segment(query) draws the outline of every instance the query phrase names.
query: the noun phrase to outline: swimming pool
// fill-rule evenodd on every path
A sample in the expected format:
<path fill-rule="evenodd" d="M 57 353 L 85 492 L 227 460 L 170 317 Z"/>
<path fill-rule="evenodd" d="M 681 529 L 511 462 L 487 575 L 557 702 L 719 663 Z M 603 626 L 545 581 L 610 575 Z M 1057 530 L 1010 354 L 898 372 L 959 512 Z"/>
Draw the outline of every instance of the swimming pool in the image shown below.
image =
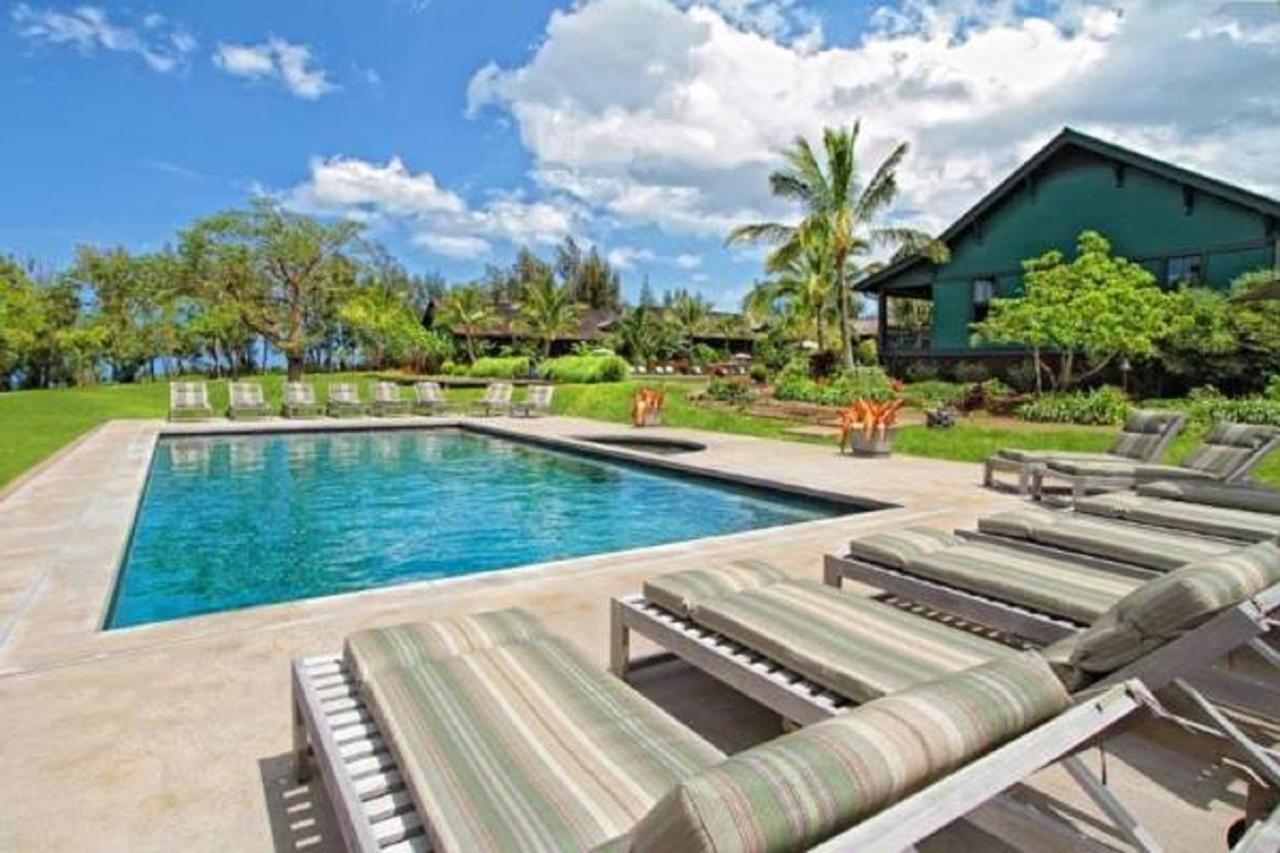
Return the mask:
<path fill-rule="evenodd" d="M 116 628 L 421 580 L 463 576 L 517 566 L 801 522 L 859 511 L 856 507 L 737 487 L 458 429 L 403 429 L 386 431 L 161 438 L 158 442 L 105 627 Z"/>

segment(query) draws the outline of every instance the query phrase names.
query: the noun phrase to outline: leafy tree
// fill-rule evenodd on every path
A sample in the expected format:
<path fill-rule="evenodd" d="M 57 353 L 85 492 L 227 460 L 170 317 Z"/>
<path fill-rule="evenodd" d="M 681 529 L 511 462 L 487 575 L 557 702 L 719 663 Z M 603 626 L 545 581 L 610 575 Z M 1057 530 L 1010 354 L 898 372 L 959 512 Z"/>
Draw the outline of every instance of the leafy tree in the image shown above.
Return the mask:
<path fill-rule="evenodd" d="M 1168 326 L 1159 342 L 1158 353 L 1159 359 L 1169 373 L 1189 380 L 1191 384 L 1209 383 L 1219 385 L 1232 380 L 1240 370 L 1239 354 L 1240 342 L 1229 305 L 1223 295 L 1204 287 L 1183 286 L 1168 295 Z"/>
<path fill-rule="evenodd" d="M 666 315 L 668 322 L 681 340 L 682 350 L 691 354 L 694 343 L 694 338 L 707 330 L 711 312 L 711 305 L 702 295 L 680 292 L 672 301 Z"/>
<path fill-rule="evenodd" d="M 650 306 L 642 303 L 636 307 L 624 311 L 615 323 L 611 345 L 614 349 L 626 354 L 634 363 L 646 364 L 655 356 L 659 342 L 658 324 Z"/>
<path fill-rule="evenodd" d="M 439 314 L 440 321 L 444 326 L 462 335 L 469 361 L 474 362 L 478 356 L 474 338 L 485 329 L 495 316 L 494 308 L 485 291 L 476 286 L 454 288 L 443 301 Z"/>
<path fill-rule="evenodd" d="M 557 285 L 549 271 L 541 279 L 530 284 L 526 290 L 524 300 L 520 306 L 520 326 L 540 344 L 541 357 L 549 357 L 552 344 L 557 337 L 578 330 L 583 307 L 574 300 L 574 294 L 569 284 Z"/>
<path fill-rule="evenodd" d="M 820 241 L 813 239 L 813 231 L 804 236 L 806 243 L 805 251 L 788 260 L 771 278 L 756 285 L 748 295 L 745 304 L 746 312 L 754 318 L 765 322 L 776 320 L 796 337 L 813 338 L 821 351 L 825 350 L 827 330 L 835 319 L 835 297 L 830 255 Z"/>
<path fill-rule="evenodd" d="M 452 353 L 451 340 L 445 333 L 426 329 L 422 326 L 415 307 L 400 294 L 378 287 L 364 287 L 344 304 L 339 313 L 342 320 L 350 329 L 374 368 L 381 369 L 391 362 L 418 370 L 438 368 Z"/>
<path fill-rule="evenodd" d="M 801 205 L 806 215 L 798 225 L 771 222 L 743 225 L 730 232 L 728 242 L 765 242 L 777 245 L 766 263 L 771 273 L 785 269 L 791 261 L 820 244 L 829 257 L 844 366 L 851 371 L 854 367 L 853 322 L 857 312 L 850 303 L 850 287 L 853 281 L 850 260 L 884 246 L 895 249 L 895 259 L 921 253 L 940 263 L 949 257 L 946 247 L 921 230 L 907 226 L 874 224 L 893 202 L 897 192 L 897 170 L 908 151 L 908 144 L 900 143 L 876 169 L 865 184 L 860 181 L 855 152 L 860 126 L 857 122 L 849 129 L 826 128 L 823 135 L 823 156 L 821 160 L 806 139 L 800 137 L 784 155 L 787 165 L 769 176 L 772 194 Z"/>
<path fill-rule="evenodd" d="M 275 201 L 258 199 L 249 210 L 228 211 L 199 221 L 181 235 L 181 247 L 189 272 L 237 308 L 244 323 L 286 357 L 289 379 L 300 379 L 311 342 L 327 324 L 319 322 L 322 315 L 335 311 L 341 300 L 337 298 L 355 286 L 351 263 L 345 254 L 357 246 L 362 226 L 348 220 L 328 222 L 286 210 Z"/>
<path fill-rule="evenodd" d="M 105 251 L 86 246 L 78 248 L 75 265 L 68 273 L 68 279 L 89 295 L 92 309 L 103 329 L 103 355 L 110 363 L 112 377 L 117 381 L 132 382 L 160 356 L 171 354 L 176 348 L 171 259 L 165 254 L 136 256 L 121 248 Z"/>
<path fill-rule="evenodd" d="M 1050 348 L 1060 354 L 1057 375 L 1049 374 L 1055 388 L 1064 391 L 1100 372 L 1119 357 L 1144 358 L 1156 355 L 1158 343 L 1168 333 L 1168 300 L 1149 271 L 1137 264 L 1111 254 L 1111 244 L 1096 231 L 1084 231 L 1077 240 L 1077 256 L 1069 263 L 1057 249 L 1024 262 L 1024 296 L 993 299 L 988 319 L 974 326 L 979 339 L 997 343 L 1019 343 L 1031 348 L 1038 372 L 1045 369 L 1040 353 Z M 1084 369 L 1077 371 L 1077 358 L 1085 358 Z"/>
<path fill-rule="evenodd" d="M 574 300 L 585 304 L 591 308 L 616 310 L 621 304 L 621 284 L 619 275 L 594 246 L 587 255 L 581 258 L 573 269 L 570 277 L 562 280 L 570 287 Z"/>

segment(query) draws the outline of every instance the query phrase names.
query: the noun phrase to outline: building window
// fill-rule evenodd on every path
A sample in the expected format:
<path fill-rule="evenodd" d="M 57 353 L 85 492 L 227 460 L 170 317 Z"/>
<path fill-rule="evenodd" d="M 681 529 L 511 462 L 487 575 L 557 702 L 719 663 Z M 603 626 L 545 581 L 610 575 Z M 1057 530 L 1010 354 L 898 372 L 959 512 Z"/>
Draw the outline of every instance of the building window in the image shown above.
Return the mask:
<path fill-rule="evenodd" d="M 1187 255 L 1169 258 L 1167 264 L 1165 282 L 1167 286 L 1190 285 L 1198 285 L 1203 283 L 1203 258 L 1199 255 Z"/>
<path fill-rule="evenodd" d="M 977 278 L 972 281 L 973 306 L 972 313 L 973 322 L 983 322 L 989 314 L 991 301 L 996 296 L 996 282 L 994 278 Z"/>

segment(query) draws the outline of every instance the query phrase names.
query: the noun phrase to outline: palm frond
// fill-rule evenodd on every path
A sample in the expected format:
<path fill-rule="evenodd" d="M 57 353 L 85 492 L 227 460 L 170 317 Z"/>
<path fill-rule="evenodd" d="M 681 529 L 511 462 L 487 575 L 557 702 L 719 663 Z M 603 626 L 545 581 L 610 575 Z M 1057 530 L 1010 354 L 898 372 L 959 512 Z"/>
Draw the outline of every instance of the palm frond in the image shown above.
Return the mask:
<path fill-rule="evenodd" d="M 753 223 L 735 227 L 726 238 L 726 244 L 751 243 L 782 243 L 792 239 L 796 227 L 779 223 Z"/>
<path fill-rule="evenodd" d="M 870 220 L 875 213 L 885 208 L 891 203 L 897 192 L 897 169 L 909 151 L 909 143 L 903 142 L 898 145 L 881 163 L 857 201 L 855 206 L 856 216 L 861 221 Z"/>

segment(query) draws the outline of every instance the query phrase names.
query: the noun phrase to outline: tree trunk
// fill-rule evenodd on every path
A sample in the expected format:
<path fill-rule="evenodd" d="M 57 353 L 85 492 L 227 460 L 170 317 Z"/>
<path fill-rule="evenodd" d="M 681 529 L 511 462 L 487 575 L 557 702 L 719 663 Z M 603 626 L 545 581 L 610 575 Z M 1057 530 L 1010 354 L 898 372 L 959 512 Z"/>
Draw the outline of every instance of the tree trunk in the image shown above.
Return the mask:
<path fill-rule="evenodd" d="M 1040 351 L 1039 347 L 1033 347 L 1032 351 L 1033 359 L 1033 364 L 1035 376 L 1035 390 L 1037 395 L 1041 394 L 1043 390 L 1042 385 L 1042 365 Z"/>
<path fill-rule="evenodd" d="M 304 358 L 300 353 L 290 352 L 286 355 L 287 361 L 287 375 L 288 381 L 294 382 L 301 381 L 303 376 Z"/>
<path fill-rule="evenodd" d="M 835 270 L 842 353 L 842 359 L 846 370 L 851 373 L 854 368 L 854 362 L 850 319 L 849 314 L 849 302 L 845 279 L 845 255 L 842 251 L 836 258 Z"/>

